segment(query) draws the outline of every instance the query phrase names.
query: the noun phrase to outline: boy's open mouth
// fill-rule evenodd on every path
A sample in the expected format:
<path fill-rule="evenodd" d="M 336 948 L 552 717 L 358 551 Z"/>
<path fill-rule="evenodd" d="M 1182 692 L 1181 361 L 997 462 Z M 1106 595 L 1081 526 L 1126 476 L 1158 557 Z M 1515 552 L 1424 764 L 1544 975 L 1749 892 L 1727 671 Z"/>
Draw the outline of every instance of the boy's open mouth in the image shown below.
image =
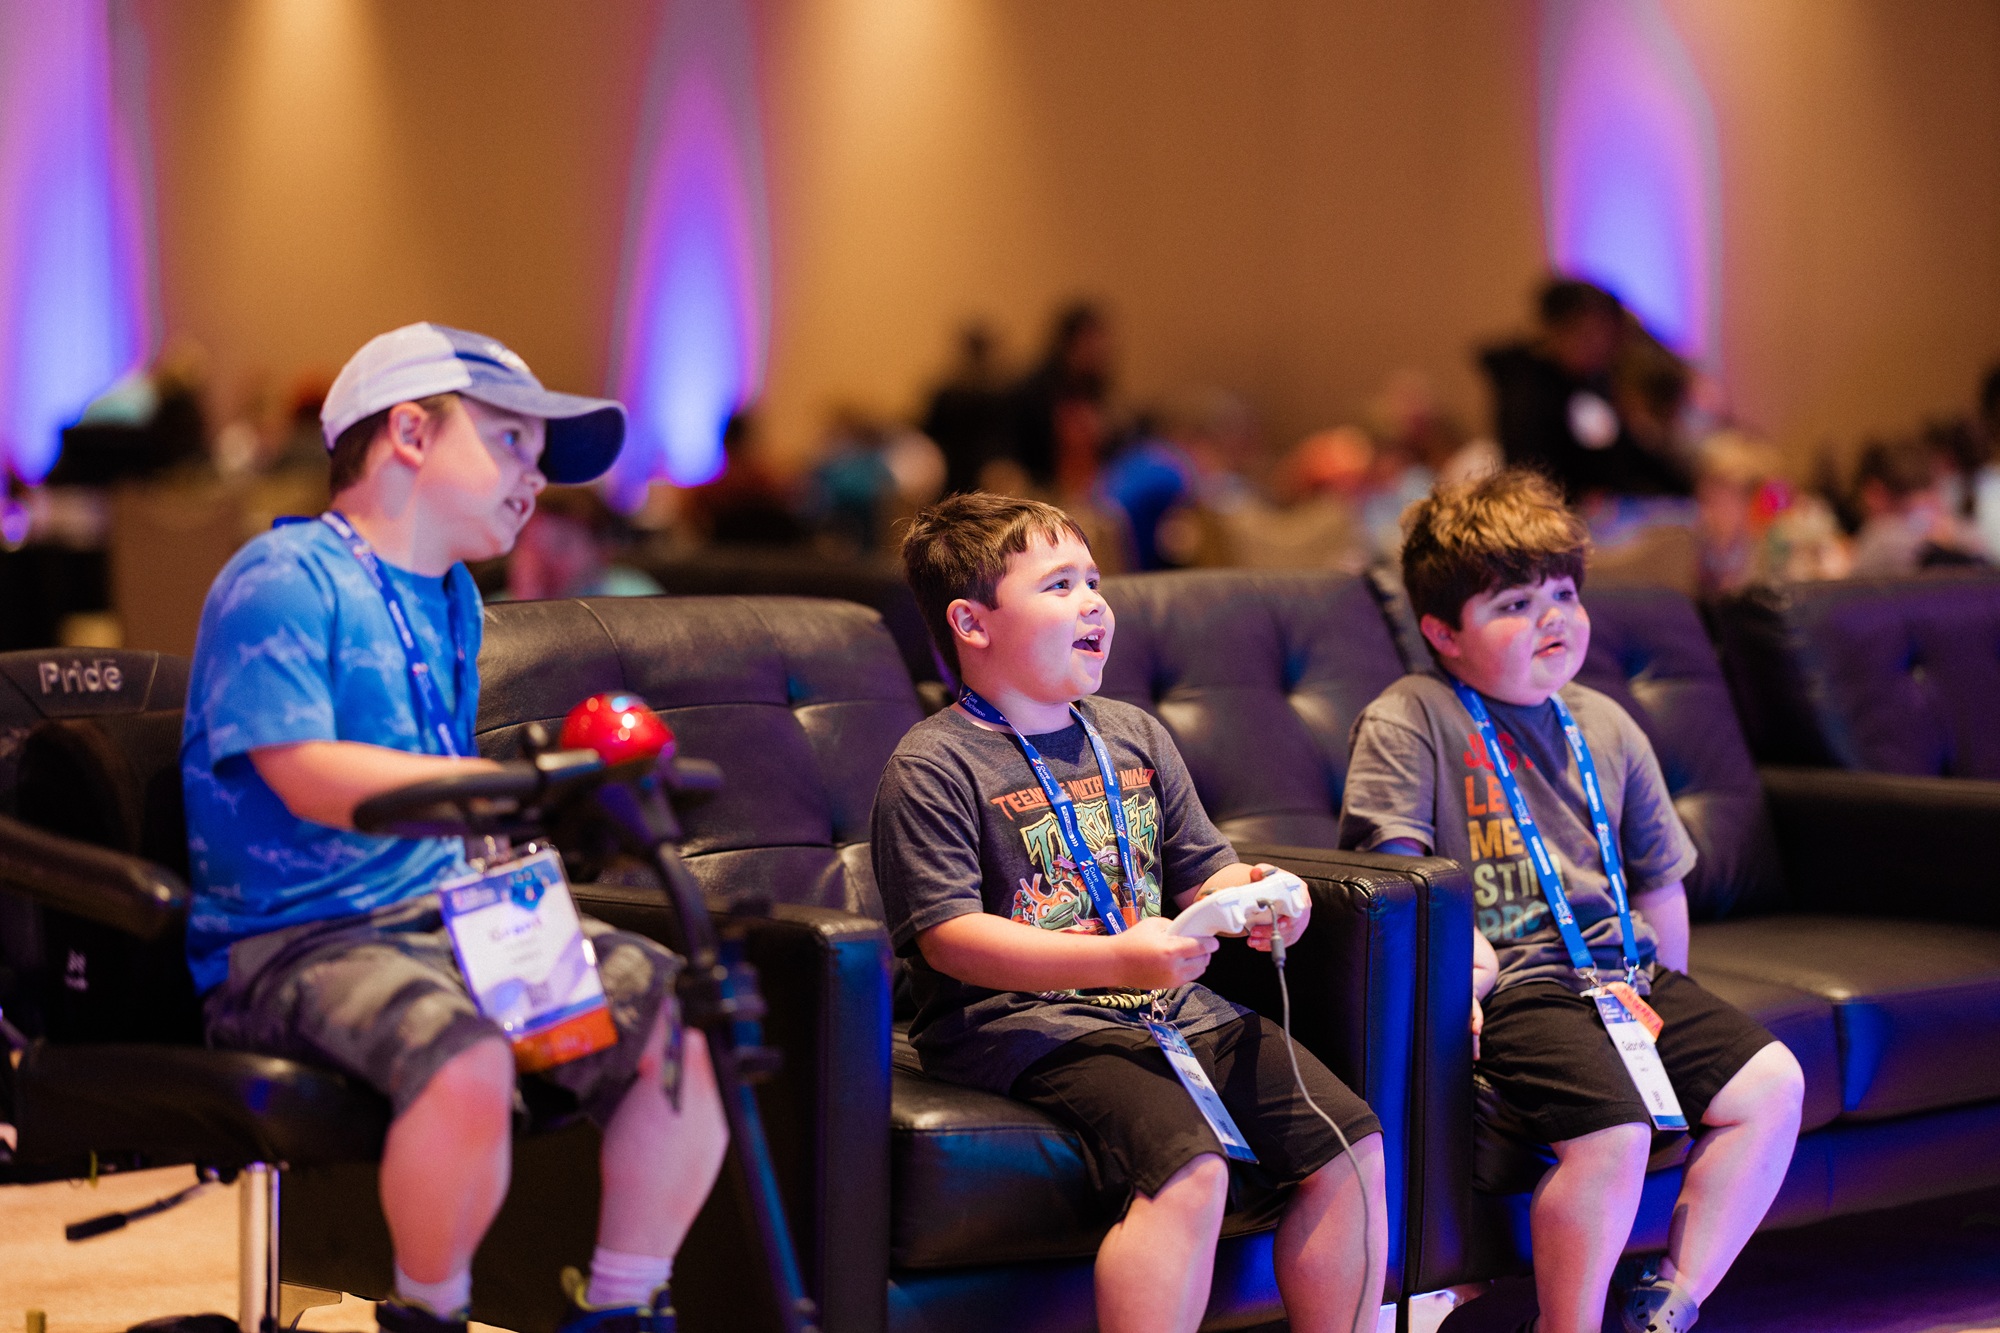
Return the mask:
<path fill-rule="evenodd" d="M 1075 640 L 1072 646 L 1078 650 L 1094 654 L 1102 654 L 1105 637 L 1105 632 L 1101 627 L 1089 631 Z"/>
<path fill-rule="evenodd" d="M 1567 652 L 1568 648 L 1567 640 L 1558 638 L 1550 641 L 1542 645 L 1535 650 L 1535 656 L 1544 657 Z"/>

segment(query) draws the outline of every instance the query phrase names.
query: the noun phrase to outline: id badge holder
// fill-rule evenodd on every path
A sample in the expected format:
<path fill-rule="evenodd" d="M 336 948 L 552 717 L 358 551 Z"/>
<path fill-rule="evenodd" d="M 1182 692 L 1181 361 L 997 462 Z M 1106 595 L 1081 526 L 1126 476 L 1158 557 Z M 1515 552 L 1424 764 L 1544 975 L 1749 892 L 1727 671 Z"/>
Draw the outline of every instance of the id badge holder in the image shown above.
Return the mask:
<path fill-rule="evenodd" d="M 1602 987 L 1585 993 L 1595 1003 L 1601 1019 L 1631 1078 L 1657 1130 L 1686 1131 L 1689 1127 L 1650 1034 L 1615 995 Z"/>
<path fill-rule="evenodd" d="M 1253 1163 L 1258 1160 L 1224 1105 L 1208 1076 L 1177 1029 L 1170 1024 L 1150 1018 L 1145 1022 L 1169 1063 L 1222 1145 L 1225 1153 L 1232 1160 Z"/>
<path fill-rule="evenodd" d="M 591 944 L 584 933 L 558 854 L 553 848 L 488 866 L 439 885 L 441 907 L 457 960 L 479 1011 L 506 1031 L 520 1071 L 533 1073 L 615 1045 L 617 1038 Z"/>

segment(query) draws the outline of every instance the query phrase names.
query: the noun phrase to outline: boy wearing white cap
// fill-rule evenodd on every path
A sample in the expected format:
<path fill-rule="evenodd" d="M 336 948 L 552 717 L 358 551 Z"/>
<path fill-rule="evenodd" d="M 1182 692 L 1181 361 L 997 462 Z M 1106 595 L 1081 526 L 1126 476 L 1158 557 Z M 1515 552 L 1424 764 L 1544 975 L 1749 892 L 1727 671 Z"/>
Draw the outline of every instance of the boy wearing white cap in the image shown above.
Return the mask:
<path fill-rule="evenodd" d="M 245 545 L 219 575 L 204 606 L 192 670 L 181 759 L 194 890 L 187 949 L 212 1043 L 331 1065 L 383 1091 L 395 1107 L 380 1170 L 381 1200 L 396 1252 L 396 1296 L 378 1306 L 378 1323 L 392 1333 L 464 1333 L 471 1257 L 507 1191 L 517 1072 L 507 1035 L 471 995 L 443 921 L 438 886 L 469 871 L 457 839 L 386 839 L 353 831 L 353 810 L 368 796 L 483 764 L 473 743 L 482 604 L 464 563 L 508 553 L 546 483 L 588 482 L 608 469 L 623 442 L 624 410 L 615 402 L 551 393 L 498 341 L 441 326 L 417 323 L 377 337 L 356 353 L 335 381 L 321 414 L 332 465 L 333 509 L 316 520 L 289 521 Z M 700 1033 L 682 1029 L 673 989 L 680 960 L 654 942 L 585 920 L 610 1020 L 601 1049 L 534 1074 L 568 1091 L 603 1130 L 603 1203 L 589 1280 L 568 1273 L 570 1333 L 671 1333 L 670 1262 L 718 1173 L 728 1134 Z"/>

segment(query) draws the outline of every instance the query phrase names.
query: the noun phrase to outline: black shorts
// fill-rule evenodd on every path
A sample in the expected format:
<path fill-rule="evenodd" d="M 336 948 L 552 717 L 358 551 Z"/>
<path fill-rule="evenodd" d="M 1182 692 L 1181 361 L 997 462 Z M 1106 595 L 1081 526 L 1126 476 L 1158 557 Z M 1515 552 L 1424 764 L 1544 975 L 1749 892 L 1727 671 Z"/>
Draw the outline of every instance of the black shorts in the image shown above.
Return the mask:
<path fill-rule="evenodd" d="M 1069 1042 L 1032 1065 L 1015 1082 L 1010 1093 L 1079 1132 L 1100 1184 L 1108 1190 L 1153 1195 L 1176 1173 L 1201 1154 L 1221 1154 L 1221 1144 L 1144 1025 L 1101 1029 Z M 1339 1140 L 1299 1094 L 1279 1026 L 1253 1014 L 1186 1039 L 1257 1158 L 1257 1165 L 1231 1163 L 1259 1186 L 1277 1188 L 1299 1183 L 1341 1152 Z M 1297 1052 L 1299 1073 L 1315 1102 L 1338 1124 L 1350 1143 L 1380 1132 L 1379 1122 L 1363 1100 L 1302 1047 Z"/>
<path fill-rule="evenodd" d="M 1481 1110 L 1500 1122 L 1492 1127 L 1548 1145 L 1626 1123 L 1652 1124 L 1592 1002 L 1555 981 L 1532 982 L 1495 993 L 1485 1001 L 1479 1073 L 1492 1089 L 1499 1105 Z M 1710 1102 L 1758 1051 L 1777 1040 L 1762 1025 L 1707 991 L 1684 974 L 1658 967 L 1647 999 L 1665 1022 L 1656 1048 L 1691 1128 L 1699 1125 Z"/>

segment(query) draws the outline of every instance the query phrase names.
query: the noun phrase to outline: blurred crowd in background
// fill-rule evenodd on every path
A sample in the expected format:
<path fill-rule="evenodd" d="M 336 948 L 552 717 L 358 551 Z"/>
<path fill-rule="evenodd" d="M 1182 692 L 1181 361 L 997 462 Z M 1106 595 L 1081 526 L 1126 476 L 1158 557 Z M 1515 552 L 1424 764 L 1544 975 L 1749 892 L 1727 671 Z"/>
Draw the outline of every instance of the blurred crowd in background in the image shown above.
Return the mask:
<path fill-rule="evenodd" d="M 693 489 L 655 486 L 637 513 L 615 513 L 594 490 L 548 491 L 511 559 L 476 573 L 489 595 L 523 598 L 658 593 L 672 564 L 715 551 L 855 562 L 892 562 L 899 521 L 944 493 L 975 488 L 1053 500 L 1080 518 L 1106 572 L 1212 565 L 1355 570 L 1397 554 L 1403 509 L 1434 486 L 1520 462 L 1557 479 L 1594 533 L 1593 579 L 1667 584 L 1695 596 L 1725 595 L 1756 581 L 1886 576 L 1985 563 L 2000 550 L 2000 366 L 1986 376 L 1968 410 L 1891 438 L 1825 443 L 1802 465 L 1718 409 L 1719 394 L 1607 291 L 1580 280 L 1552 279 L 1538 292 L 1529 332 L 1475 352 L 1491 391 L 1491 418 L 1468 423 L 1447 410 L 1424 372 L 1395 373 L 1353 418 L 1292 440 L 1270 440 L 1244 397 L 1219 387 L 1137 402 L 1120 393 L 1116 329 L 1104 308 L 1082 301 L 1057 311 L 1038 357 L 1010 365 L 990 327 L 975 323 L 960 332 L 948 367 L 905 420 L 838 410 L 811 451 L 773 449 L 749 404 L 725 425 L 721 474 Z M 216 429 L 205 418 L 202 356 L 183 343 L 103 395 L 72 429 L 44 486 L 13 487 L 0 510 L 0 598 L 13 607 L 0 647 L 129 642 L 171 648 L 189 641 L 201 591 L 233 547 L 283 513 L 313 512 L 325 504 L 325 457 L 316 416 L 325 381 L 304 378 L 281 393 L 264 391 Z M 132 630 L 146 616 L 183 617 L 186 636 Z M 197 577 L 174 580 L 167 571 L 192 563 Z"/>

